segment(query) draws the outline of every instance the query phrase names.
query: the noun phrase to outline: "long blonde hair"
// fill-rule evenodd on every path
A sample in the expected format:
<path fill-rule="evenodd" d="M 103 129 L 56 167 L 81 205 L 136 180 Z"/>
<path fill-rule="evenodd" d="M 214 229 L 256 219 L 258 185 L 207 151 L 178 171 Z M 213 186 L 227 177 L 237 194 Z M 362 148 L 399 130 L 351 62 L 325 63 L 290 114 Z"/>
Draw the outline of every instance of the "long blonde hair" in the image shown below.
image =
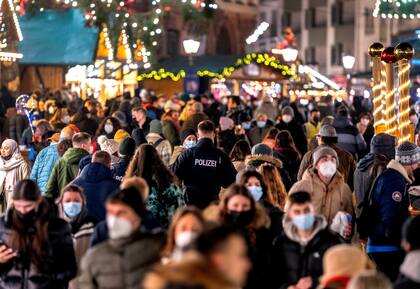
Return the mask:
<path fill-rule="evenodd" d="M 265 183 L 267 187 L 267 191 L 268 199 L 272 205 L 283 209 L 287 198 L 287 193 L 284 184 L 280 175 L 277 169 L 273 165 L 265 163 L 265 164 L 261 165 L 259 169 L 260 172 L 263 177 Z"/>

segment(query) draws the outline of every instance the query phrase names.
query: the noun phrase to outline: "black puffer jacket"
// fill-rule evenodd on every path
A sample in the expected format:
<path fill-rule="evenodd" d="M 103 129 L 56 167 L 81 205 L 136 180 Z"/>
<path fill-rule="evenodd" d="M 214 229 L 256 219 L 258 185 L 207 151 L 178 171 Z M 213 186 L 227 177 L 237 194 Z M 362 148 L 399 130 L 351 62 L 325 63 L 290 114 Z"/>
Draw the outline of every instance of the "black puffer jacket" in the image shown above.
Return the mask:
<path fill-rule="evenodd" d="M 28 265 L 28 254 L 21 253 L 6 264 L 0 264 L 0 288 L 15 289 L 66 289 L 70 280 L 76 276 L 77 268 L 70 227 L 65 221 L 51 216 L 48 226 L 48 242 L 44 244 L 45 262 L 48 262 L 46 268 L 41 272 L 31 261 Z M 0 219 L 0 239 L 7 244 L 13 227 L 12 221 L 13 209 L 10 209 L 7 214 Z"/>
<path fill-rule="evenodd" d="M 330 231 L 327 227 L 327 223 L 324 217 L 320 216 L 316 218 L 314 234 L 310 241 L 306 244 L 297 241 L 296 230 L 290 221 L 283 221 L 283 225 L 284 229 L 283 233 L 276 238 L 273 243 L 272 262 L 271 266 L 272 270 L 272 276 L 273 288 L 287 288 L 298 283 L 299 279 L 310 276 L 312 279 L 312 288 L 316 288 L 318 284 L 318 278 L 322 275 L 323 271 L 322 259 L 326 251 L 333 246 L 344 242 L 341 238 Z"/>

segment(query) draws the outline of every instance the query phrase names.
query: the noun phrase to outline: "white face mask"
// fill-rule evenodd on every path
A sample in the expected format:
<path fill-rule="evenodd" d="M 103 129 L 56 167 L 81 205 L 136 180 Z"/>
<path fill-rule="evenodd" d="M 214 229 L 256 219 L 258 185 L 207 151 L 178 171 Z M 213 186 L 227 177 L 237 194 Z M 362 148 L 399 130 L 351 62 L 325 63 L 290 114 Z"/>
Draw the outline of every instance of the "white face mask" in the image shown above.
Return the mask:
<path fill-rule="evenodd" d="M 337 169 L 337 167 L 335 163 L 331 161 L 327 161 L 321 164 L 320 163 L 319 170 L 320 174 L 325 177 L 331 177 L 336 173 Z"/>
<path fill-rule="evenodd" d="M 126 238 L 130 236 L 132 234 L 133 230 L 133 226 L 130 221 L 127 220 L 123 218 L 114 216 L 112 215 L 108 215 L 106 219 L 108 229 L 109 233 L 109 237 L 112 239 L 117 239 Z"/>
<path fill-rule="evenodd" d="M 361 119 L 361 123 L 365 126 L 369 125 L 370 120 L 368 119 Z"/>
<path fill-rule="evenodd" d="M 112 133 L 113 129 L 113 125 L 109 124 L 105 124 L 104 129 L 107 134 L 108 134 Z"/>
<path fill-rule="evenodd" d="M 180 248 L 184 248 L 192 244 L 192 243 L 197 237 L 197 233 L 195 232 L 189 231 L 185 231 L 180 233 L 176 236 L 175 241 L 176 246 Z"/>
<path fill-rule="evenodd" d="M 283 122 L 288 123 L 290 123 L 292 121 L 293 117 L 290 115 L 283 115 L 282 118 Z"/>

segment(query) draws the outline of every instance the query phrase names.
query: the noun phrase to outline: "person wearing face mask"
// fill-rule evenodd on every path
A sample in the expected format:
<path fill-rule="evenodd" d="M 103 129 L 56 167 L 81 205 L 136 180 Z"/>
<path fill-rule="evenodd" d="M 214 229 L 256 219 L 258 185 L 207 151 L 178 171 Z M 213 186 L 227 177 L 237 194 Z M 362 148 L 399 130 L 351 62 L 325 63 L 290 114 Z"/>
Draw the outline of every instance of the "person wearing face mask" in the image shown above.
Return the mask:
<path fill-rule="evenodd" d="M 122 128 L 119 121 L 116 118 L 112 117 L 106 117 L 99 126 L 97 130 L 95 135 L 97 138 L 102 135 L 104 135 L 109 139 L 113 139 L 117 131 Z"/>
<path fill-rule="evenodd" d="M 61 107 L 64 105 L 60 104 L 59 108 L 56 110 L 54 114 L 50 120 L 50 124 L 57 130 L 61 130 L 62 129 L 69 124 L 71 119 L 68 113 L 68 109 L 64 107 Z"/>
<path fill-rule="evenodd" d="M 187 129 L 181 133 L 181 139 L 182 145 L 174 147 L 174 148 L 170 161 L 170 165 L 173 165 L 176 161 L 179 155 L 184 151 L 193 147 L 194 147 L 197 142 L 197 137 L 196 132 L 192 129 Z"/>
<path fill-rule="evenodd" d="M 51 212 L 49 204 L 41 195 L 36 183 L 30 180 L 22 180 L 14 187 L 13 196 L 13 204 L 6 214 L 0 218 L 0 239 L 2 243 L 0 247 L 0 288 L 14 289 L 29 288 L 39 289 L 44 288 L 51 288 L 64 289 L 68 288 L 69 281 L 75 277 L 77 272 L 77 265 L 71 236 L 70 227 L 65 221 L 58 218 Z"/>
<path fill-rule="evenodd" d="M 0 166 L 0 184 L 1 194 L 0 211 L 4 212 L 11 203 L 12 199 L 11 199 L 14 186 L 21 180 L 29 177 L 30 171 L 30 167 L 20 154 L 18 145 L 15 140 L 9 139 L 5 139 L 1 145 Z"/>
<path fill-rule="evenodd" d="M 303 155 L 307 152 L 308 148 L 308 142 L 303 127 L 295 119 L 295 113 L 292 107 L 286 105 L 281 112 L 281 118 L 280 122 L 275 126 L 280 131 L 285 130 L 289 131 L 300 154 Z"/>
<path fill-rule="evenodd" d="M 255 119 L 252 123 L 252 127 L 249 132 L 249 138 L 251 142 L 252 146 L 262 142 L 263 139 L 267 134 L 274 124 L 271 120 L 268 119 L 267 115 L 266 115 L 262 113 L 258 113 L 255 118 Z"/>
<path fill-rule="evenodd" d="M 188 206 L 177 210 L 173 216 L 171 223 L 168 230 L 166 244 L 162 252 L 162 263 L 167 264 L 171 262 L 180 262 L 184 256 L 191 248 L 194 242 L 200 233 L 204 231 L 205 225 L 205 221 L 200 210 L 192 206 Z"/>
<path fill-rule="evenodd" d="M 219 205 L 213 205 L 208 207 L 203 213 L 205 218 L 210 222 L 216 223 L 232 227 L 241 231 L 247 242 L 248 248 L 248 252 L 253 268 L 249 273 L 245 289 L 262 288 L 267 288 L 270 282 L 267 275 L 270 256 L 269 249 L 271 245 L 272 239 L 269 229 L 270 220 L 263 206 L 256 202 L 253 196 L 249 191 L 247 187 L 243 185 L 234 184 L 227 189 L 222 195 Z"/>
<path fill-rule="evenodd" d="M 309 116 L 309 120 L 308 122 L 304 124 L 305 134 L 306 132 L 306 137 L 308 141 L 308 145 L 310 144 L 312 139 L 317 135 L 321 127 L 320 118 L 320 111 L 314 108 L 310 111 Z"/>
<path fill-rule="evenodd" d="M 153 234 L 140 231 L 144 214 L 146 209 L 142 197 L 134 187 L 120 190 L 109 198 L 106 203 L 106 210 L 107 214 L 106 221 L 110 239 L 97 245 L 91 249 L 89 253 L 83 257 L 81 265 L 81 274 L 79 278 L 79 288 L 82 289 L 94 288 L 99 289 L 111 288 L 118 289 L 138 289 L 148 269 L 160 260 L 160 250 L 162 246 L 162 234 Z"/>
<path fill-rule="evenodd" d="M 48 199 L 54 202 L 60 195 L 61 190 L 68 184 L 75 179 L 78 174 L 79 170 L 79 163 L 81 159 L 87 156 L 91 153 L 92 148 L 91 143 L 91 138 L 89 134 L 85 133 L 75 133 L 72 138 L 72 148 L 68 149 L 62 157 L 62 158 L 57 161 L 54 166 L 48 181 L 45 191 L 44 196 Z"/>
<path fill-rule="evenodd" d="M 396 148 L 395 160 L 389 162 L 385 171 L 377 177 L 372 187 L 371 194 L 371 204 L 369 208 L 371 223 L 368 235 L 367 252 L 375 262 L 379 270 L 386 274 L 394 282 L 398 276 L 399 268 L 404 258 L 404 252 L 400 249 L 401 237 L 401 229 L 404 223 L 409 218 L 409 194 L 407 189 L 414 179 L 414 171 L 419 167 L 420 159 L 420 148 L 416 145 L 410 142 L 404 142 Z"/>
<path fill-rule="evenodd" d="M 354 217 L 354 210 L 352 200 L 352 193 L 349 187 L 344 181 L 343 177 L 337 168 L 339 162 L 337 154 L 332 148 L 325 146 L 318 148 L 313 154 L 313 167 L 308 169 L 304 174 L 301 181 L 295 183 L 288 194 L 299 191 L 306 191 L 312 195 L 315 212 L 324 216 L 330 225 L 338 212 L 344 212 Z M 352 230 L 349 227 L 350 232 L 346 232 L 350 235 Z"/>
<path fill-rule="evenodd" d="M 68 223 L 70 223 L 76 259 L 79 269 L 81 260 L 89 248 L 90 242 L 97 220 L 96 220 L 88 215 L 88 211 L 86 207 L 86 198 L 83 192 L 83 189 L 75 185 L 68 185 L 63 190 L 61 197 L 57 202 L 59 210 L 59 216 Z M 69 283 L 69 289 L 78 289 L 76 277 Z"/>
<path fill-rule="evenodd" d="M 362 153 L 360 157 L 364 156 L 366 154 L 370 151 L 370 144 L 373 137 L 375 133 L 374 134 L 373 118 L 371 114 L 367 112 L 360 114 L 360 120 L 358 124 L 357 123 L 357 127 L 360 133 L 363 137 L 367 145 L 367 147 L 364 153 Z"/>
<path fill-rule="evenodd" d="M 301 191 L 295 191 L 294 193 L 290 193 L 286 202 L 285 210 L 285 214 L 282 222 L 284 230 L 273 242 L 271 264 L 272 288 L 291 289 L 313 289 L 317 287 L 319 278 L 323 273 L 323 256 L 329 248 L 344 242 L 339 236 L 329 230 L 327 221 L 324 216 L 316 213 L 316 208 L 312 201 L 311 195 L 307 192 Z"/>

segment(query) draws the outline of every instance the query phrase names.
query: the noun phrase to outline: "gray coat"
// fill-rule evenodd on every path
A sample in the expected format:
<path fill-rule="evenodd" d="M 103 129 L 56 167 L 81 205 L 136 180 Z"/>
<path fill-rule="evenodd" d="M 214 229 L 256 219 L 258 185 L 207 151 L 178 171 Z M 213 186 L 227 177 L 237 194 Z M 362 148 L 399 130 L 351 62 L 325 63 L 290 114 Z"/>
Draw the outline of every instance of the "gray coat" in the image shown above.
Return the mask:
<path fill-rule="evenodd" d="M 78 280 L 79 289 L 138 289 L 144 277 L 151 265 L 160 261 L 161 238 L 155 235 L 145 234 L 139 234 L 129 240 L 109 240 L 90 249 L 86 255 L 82 260 L 81 269 L 81 274 Z"/>

